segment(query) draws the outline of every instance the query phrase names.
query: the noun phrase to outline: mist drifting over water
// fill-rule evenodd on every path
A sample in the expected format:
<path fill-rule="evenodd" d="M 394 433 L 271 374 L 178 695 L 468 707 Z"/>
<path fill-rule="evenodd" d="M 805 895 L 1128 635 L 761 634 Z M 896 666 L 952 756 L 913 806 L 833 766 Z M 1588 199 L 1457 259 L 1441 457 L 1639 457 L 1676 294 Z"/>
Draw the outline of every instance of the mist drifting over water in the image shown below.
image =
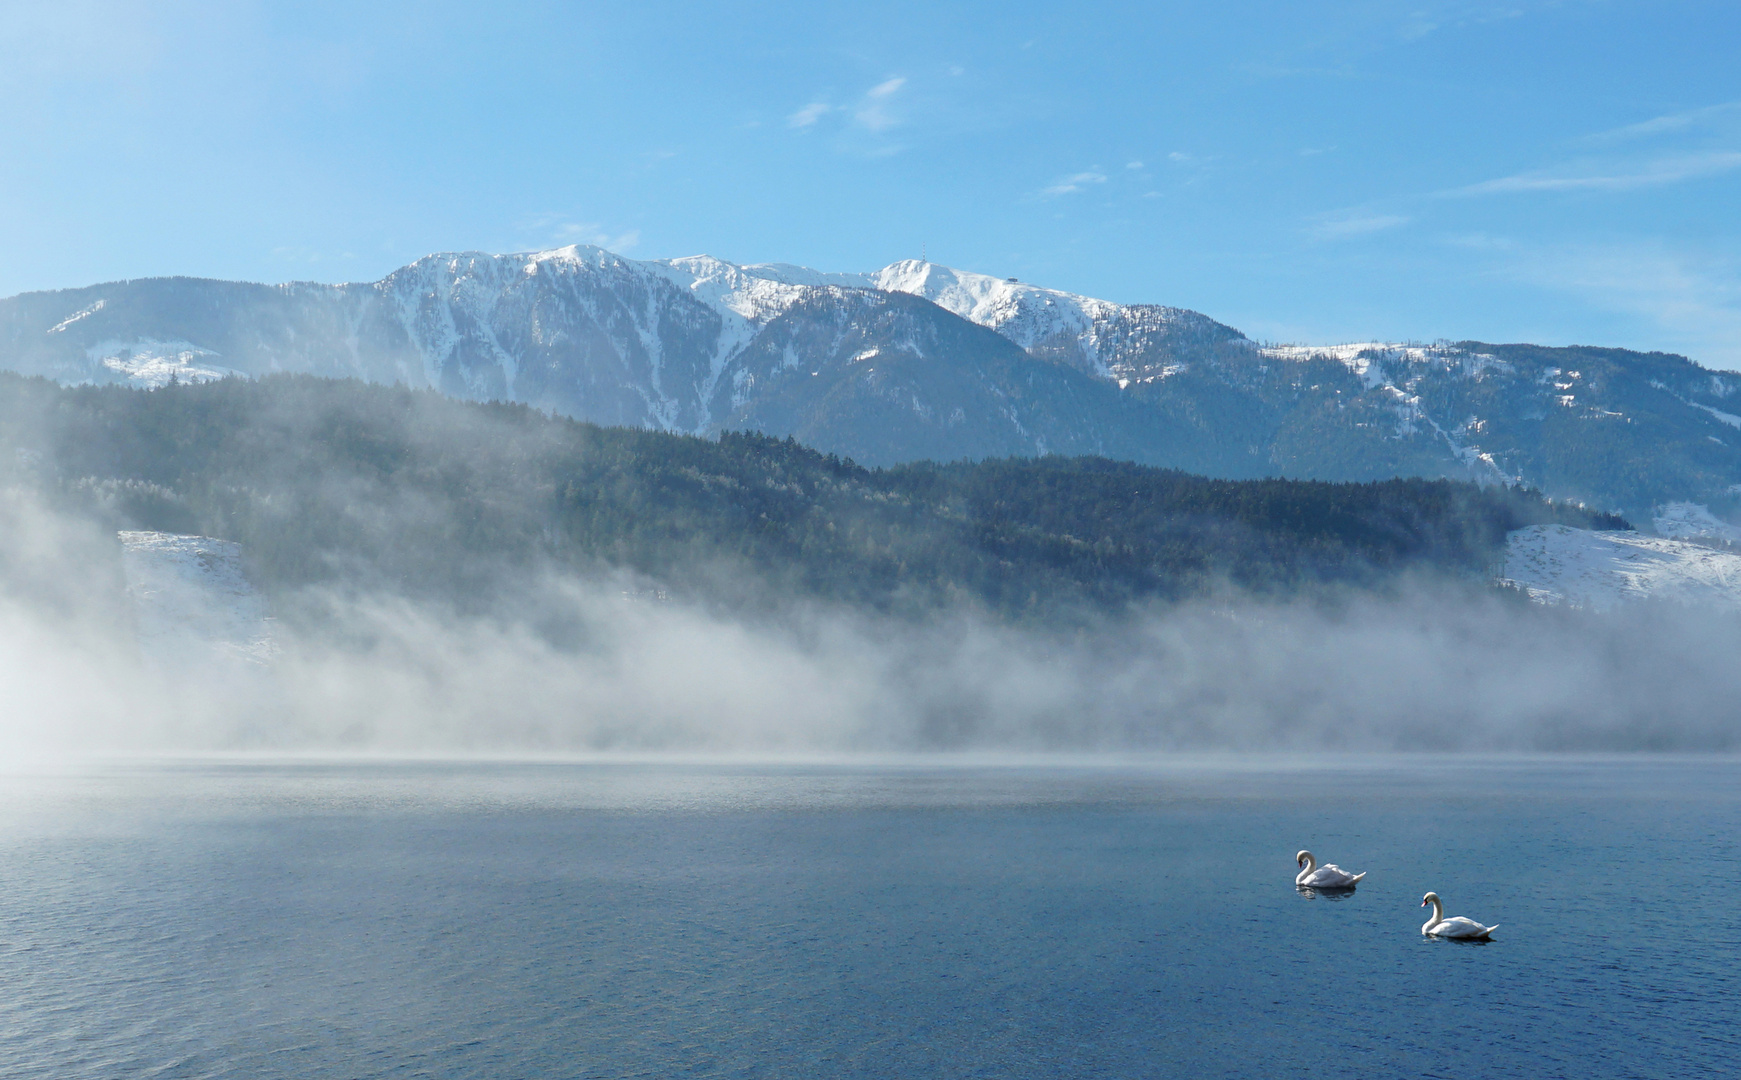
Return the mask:
<path fill-rule="evenodd" d="M 0 597 L 0 675 L 8 696 L 0 744 L 14 751 L 89 752 L 242 750 L 473 753 L 567 752 L 818 753 L 937 751 L 1093 752 L 1195 750 L 1304 751 L 1732 750 L 1741 746 L 1741 619 L 1684 608 L 1646 605 L 1607 615 L 1537 608 L 1427 583 L 1394 595 L 1354 594 L 1337 602 L 1226 597 L 1126 611 L 1062 628 L 1021 627 L 961 609 L 914 621 L 809 601 L 776 602 L 752 616 L 655 597 L 626 579 L 530 576 L 485 615 L 468 615 L 390 595 L 308 592 L 293 599 L 304 618 L 279 621 L 271 664 L 234 663 L 197 648 L 166 656 L 142 654 L 114 570 L 113 541 L 85 522 L 55 515 L 15 492 L 4 500 L 4 593 Z"/>

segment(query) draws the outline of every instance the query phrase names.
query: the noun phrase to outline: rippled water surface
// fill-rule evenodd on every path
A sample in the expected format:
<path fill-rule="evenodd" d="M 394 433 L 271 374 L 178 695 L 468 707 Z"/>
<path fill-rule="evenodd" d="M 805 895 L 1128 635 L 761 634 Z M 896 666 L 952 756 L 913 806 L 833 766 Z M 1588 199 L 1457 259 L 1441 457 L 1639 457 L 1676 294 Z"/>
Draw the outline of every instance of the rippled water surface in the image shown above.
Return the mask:
<path fill-rule="evenodd" d="M 1325 1071 L 1370 1077 L 1734 1076 L 1741 1057 L 1741 924 L 1731 907 L 1741 875 L 1741 766 L 1732 761 L 1383 761 L 1052 767 L 210 762 L 95 766 L 0 778 L 0 1069 L 6 1078 L 162 1077 L 1253 1077 Z M 1295 849 L 1371 873 L 1351 899 L 1307 899 L 1291 888 Z M 1502 925 L 1492 945 L 1423 940 L 1419 896 L 1430 888 L 1446 897 L 1447 911 Z"/>

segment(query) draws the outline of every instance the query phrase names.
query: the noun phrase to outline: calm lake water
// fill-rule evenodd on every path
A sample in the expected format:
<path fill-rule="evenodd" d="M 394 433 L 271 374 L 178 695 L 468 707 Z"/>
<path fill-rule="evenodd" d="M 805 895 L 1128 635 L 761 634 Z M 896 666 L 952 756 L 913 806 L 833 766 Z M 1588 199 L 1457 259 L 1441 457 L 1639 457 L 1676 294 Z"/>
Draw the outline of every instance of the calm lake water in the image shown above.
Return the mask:
<path fill-rule="evenodd" d="M 1740 764 L 1734 761 L 1385 760 L 1050 767 L 215 762 L 89 767 L 0 779 L 0 1075 L 10 1078 L 159 1077 L 1261 1077 L 1330 1072 L 1367 1077 L 1715 1077 L 1741 1073 Z M 1348 900 L 1305 899 L 1291 886 L 1297 847 L 1371 875 Z M 1492 945 L 1423 940 L 1419 896 L 1430 888 L 1445 896 L 1448 912 L 1502 925 Z"/>

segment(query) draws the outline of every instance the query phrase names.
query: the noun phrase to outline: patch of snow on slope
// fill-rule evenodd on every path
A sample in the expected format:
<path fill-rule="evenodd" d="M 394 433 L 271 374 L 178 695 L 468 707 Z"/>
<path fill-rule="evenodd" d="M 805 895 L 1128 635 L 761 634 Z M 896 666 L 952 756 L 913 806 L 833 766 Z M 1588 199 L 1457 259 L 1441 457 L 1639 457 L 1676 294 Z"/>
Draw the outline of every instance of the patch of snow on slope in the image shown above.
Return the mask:
<path fill-rule="evenodd" d="M 173 380 L 184 382 L 205 382 L 244 374 L 209 362 L 209 358 L 217 357 L 217 352 L 182 341 L 163 342 L 151 339 L 140 339 L 129 342 L 107 340 L 86 350 L 87 358 L 93 363 L 123 376 L 133 385 L 154 389 L 167 385 Z"/>
<path fill-rule="evenodd" d="M 1366 342 L 1327 346 L 1262 346 L 1258 351 L 1266 357 L 1297 363 L 1326 358 L 1341 363 L 1360 379 L 1364 390 L 1387 390 L 1393 397 L 1392 407 L 1397 417 L 1396 436 L 1407 437 L 1419 433 L 1423 423 L 1441 438 L 1477 483 L 1519 483 L 1522 478 L 1504 470 L 1492 453 L 1484 451 L 1469 439 L 1481 429 L 1474 417 L 1448 430 L 1425 412 L 1419 396 L 1410 392 L 1417 381 L 1408 370 L 1410 366 L 1433 365 L 1458 368 L 1462 377 L 1478 379 L 1491 370 L 1510 370 L 1510 366 L 1492 356 L 1454 348 L 1379 342 Z"/>
<path fill-rule="evenodd" d="M 163 667 L 197 666 L 215 660 L 261 666 L 272 657 L 273 647 L 266 603 L 242 573 L 240 544 L 216 539 L 148 531 L 123 531 L 117 534 L 122 546 L 122 563 L 143 655 Z"/>
<path fill-rule="evenodd" d="M 1327 346 L 1267 346 L 1260 349 L 1261 354 L 1272 358 L 1302 363 L 1317 358 L 1333 359 L 1341 363 L 1361 379 L 1365 388 L 1372 389 L 1385 384 L 1387 380 L 1382 366 L 1373 362 L 1375 353 L 1378 359 L 1422 363 L 1445 358 L 1446 350 L 1396 343 L 1367 342 Z"/>
<path fill-rule="evenodd" d="M 1653 523 L 1655 530 L 1662 536 L 1674 539 L 1693 539 L 1708 538 L 1741 545 L 1741 528 L 1723 521 L 1712 514 L 1707 506 L 1690 502 L 1671 502 L 1659 508 L 1655 513 Z"/>
<path fill-rule="evenodd" d="M 1526 590 L 1533 601 L 1548 604 L 1566 604 L 1598 611 L 1609 610 L 1626 603 L 1647 599 L 1741 611 L 1741 555 L 1671 539 L 1647 537 L 1629 532 L 1588 531 L 1561 525 L 1540 525 L 1512 532 L 1507 540 L 1503 579 Z"/>

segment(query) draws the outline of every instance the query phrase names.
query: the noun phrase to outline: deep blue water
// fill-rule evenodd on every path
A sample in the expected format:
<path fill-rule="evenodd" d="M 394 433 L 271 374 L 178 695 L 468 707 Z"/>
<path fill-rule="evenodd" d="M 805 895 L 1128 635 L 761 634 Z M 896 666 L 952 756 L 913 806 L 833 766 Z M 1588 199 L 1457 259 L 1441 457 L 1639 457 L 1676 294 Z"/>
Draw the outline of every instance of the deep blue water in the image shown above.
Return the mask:
<path fill-rule="evenodd" d="M 1033 768 L 466 764 L 201 763 L 94 767 L 3 779 L 0 812 L 0 1077 L 40 1077 L 1265 1077 L 1304 1072 L 1384 1077 L 1692 1077 L 1741 1075 L 1740 765 L 1734 761 L 1388 761 Z M 1349 900 L 1305 899 L 1290 885 L 1298 847 L 1371 875 Z M 1502 925 L 1492 945 L 1423 940 L 1419 896 L 1430 888 L 1446 897 L 1448 912 Z"/>

